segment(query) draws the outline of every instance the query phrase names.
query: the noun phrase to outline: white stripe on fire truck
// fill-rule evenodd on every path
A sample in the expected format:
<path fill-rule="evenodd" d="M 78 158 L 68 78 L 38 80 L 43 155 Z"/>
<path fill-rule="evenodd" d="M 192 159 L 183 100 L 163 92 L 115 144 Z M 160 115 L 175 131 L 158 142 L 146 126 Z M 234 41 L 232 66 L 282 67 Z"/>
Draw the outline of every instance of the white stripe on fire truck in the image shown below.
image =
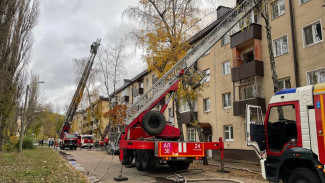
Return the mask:
<path fill-rule="evenodd" d="M 181 153 L 182 151 L 182 143 L 180 141 L 178 144 L 178 152 Z"/>
<path fill-rule="evenodd" d="M 187 151 L 186 144 L 184 141 L 183 146 L 183 150 L 185 154 Z"/>

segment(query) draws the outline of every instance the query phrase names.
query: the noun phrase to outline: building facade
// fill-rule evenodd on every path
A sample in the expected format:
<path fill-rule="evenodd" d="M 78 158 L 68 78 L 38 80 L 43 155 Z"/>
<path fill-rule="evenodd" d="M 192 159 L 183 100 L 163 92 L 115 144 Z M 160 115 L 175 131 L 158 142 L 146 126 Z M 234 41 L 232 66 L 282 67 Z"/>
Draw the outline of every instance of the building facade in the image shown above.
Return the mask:
<path fill-rule="evenodd" d="M 197 63 L 198 69 L 210 75 L 206 83 L 207 87 L 201 93 L 195 105 L 195 110 L 205 141 L 218 141 L 219 136 L 225 140 L 225 154 L 226 158 L 245 160 L 258 160 L 251 148 L 246 147 L 245 136 L 245 108 L 247 104 L 262 106 L 264 114 L 270 99 L 274 93 L 265 24 L 259 13 L 255 10 L 243 19 L 203 56 Z M 325 82 L 325 46 L 324 42 L 325 2 L 321 0 L 273 0 L 268 5 L 270 16 L 273 53 L 275 58 L 275 66 L 281 89 L 291 88 Z M 132 79 L 124 81 L 124 85 L 112 94 L 111 104 L 123 103 L 129 106 L 151 87 L 158 79 L 153 72 L 144 71 Z M 185 140 L 192 141 L 198 141 L 197 131 L 190 124 L 191 120 L 188 106 L 185 102 L 180 108 Z M 218 19 L 194 36 L 189 40 L 192 45 L 196 44 L 227 16 L 232 9 L 220 6 L 218 10 Z M 168 122 L 176 126 L 175 103 L 171 100 L 167 109 L 164 114 Z"/>

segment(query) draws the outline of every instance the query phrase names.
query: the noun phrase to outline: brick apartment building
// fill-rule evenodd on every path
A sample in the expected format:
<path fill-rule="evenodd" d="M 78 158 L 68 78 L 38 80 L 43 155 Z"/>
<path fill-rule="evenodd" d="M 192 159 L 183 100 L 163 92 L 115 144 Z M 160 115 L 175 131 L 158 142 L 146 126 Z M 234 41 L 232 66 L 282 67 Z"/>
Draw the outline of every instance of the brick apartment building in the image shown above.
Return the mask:
<path fill-rule="evenodd" d="M 197 63 L 199 69 L 211 75 L 207 81 L 208 87 L 203 91 L 195 106 L 199 123 L 203 132 L 205 141 L 217 141 L 219 137 L 223 137 L 225 144 L 225 158 L 244 160 L 257 160 L 256 153 L 246 146 L 245 137 L 245 120 L 244 115 L 246 104 L 260 105 L 266 111 L 270 98 L 274 95 L 264 21 L 256 11 L 248 14 L 246 18 L 242 20 L 203 56 Z M 269 3 L 269 9 L 271 21 L 273 49 L 278 77 L 281 89 L 291 88 L 325 82 L 325 45 L 324 41 L 325 1 L 321 0 L 276 0 Z M 130 80 L 124 80 L 124 85 L 110 96 L 115 96 L 110 102 L 122 103 L 128 105 L 132 104 L 137 98 L 148 90 L 158 79 L 153 72 L 143 71 Z M 190 124 L 191 120 L 188 106 L 185 102 L 180 108 L 185 139 L 189 141 L 198 141 L 198 135 Z M 218 19 L 212 23 L 191 38 L 190 42 L 193 46 L 198 42 L 226 17 L 231 8 L 221 6 L 217 9 Z M 171 100 L 168 109 L 164 114 L 168 122 L 177 126 L 173 100 Z M 207 155 L 212 156 L 211 151 Z"/>

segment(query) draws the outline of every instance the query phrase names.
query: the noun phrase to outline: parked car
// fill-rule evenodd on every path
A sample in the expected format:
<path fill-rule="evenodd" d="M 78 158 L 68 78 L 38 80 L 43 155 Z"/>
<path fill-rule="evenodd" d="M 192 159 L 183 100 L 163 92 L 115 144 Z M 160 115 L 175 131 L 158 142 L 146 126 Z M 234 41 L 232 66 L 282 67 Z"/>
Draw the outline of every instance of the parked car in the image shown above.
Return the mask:
<path fill-rule="evenodd" d="M 94 142 L 93 135 L 80 135 L 81 137 L 81 148 L 85 147 L 89 147 L 90 149 L 94 146 Z"/>

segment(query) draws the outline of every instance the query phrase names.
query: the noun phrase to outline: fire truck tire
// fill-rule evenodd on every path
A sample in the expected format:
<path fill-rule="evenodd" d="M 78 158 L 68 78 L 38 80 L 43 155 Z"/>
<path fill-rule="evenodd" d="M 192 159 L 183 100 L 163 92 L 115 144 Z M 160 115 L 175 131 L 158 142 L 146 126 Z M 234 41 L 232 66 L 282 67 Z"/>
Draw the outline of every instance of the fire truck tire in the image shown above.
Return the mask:
<path fill-rule="evenodd" d="M 137 169 L 137 170 L 142 171 L 143 171 L 142 165 L 141 160 L 142 162 L 142 157 L 141 159 L 142 155 L 142 150 L 136 150 L 135 159 L 135 165 Z"/>
<path fill-rule="evenodd" d="M 134 158 L 132 150 L 128 149 L 124 149 L 123 152 L 123 159 L 122 164 L 125 165 L 131 165 L 133 161 L 133 157 Z"/>
<path fill-rule="evenodd" d="M 166 124 L 166 120 L 163 114 L 162 114 L 158 111 L 151 111 L 144 115 L 142 122 L 142 126 L 146 132 L 150 135 L 157 135 L 161 133 L 164 129 Z"/>
<path fill-rule="evenodd" d="M 308 182 L 319 183 L 320 183 L 320 181 L 317 174 L 312 170 L 308 168 L 300 167 L 301 168 L 297 168 L 292 171 L 289 176 L 288 183 Z"/>
<path fill-rule="evenodd" d="M 156 160 L 154 156 L 154 154 L 152 150 L 143 150 L 141 161 L 142 169 L 145 171 L 151 170 L 154 169 L 154 168 L 156 164 Z"/>

